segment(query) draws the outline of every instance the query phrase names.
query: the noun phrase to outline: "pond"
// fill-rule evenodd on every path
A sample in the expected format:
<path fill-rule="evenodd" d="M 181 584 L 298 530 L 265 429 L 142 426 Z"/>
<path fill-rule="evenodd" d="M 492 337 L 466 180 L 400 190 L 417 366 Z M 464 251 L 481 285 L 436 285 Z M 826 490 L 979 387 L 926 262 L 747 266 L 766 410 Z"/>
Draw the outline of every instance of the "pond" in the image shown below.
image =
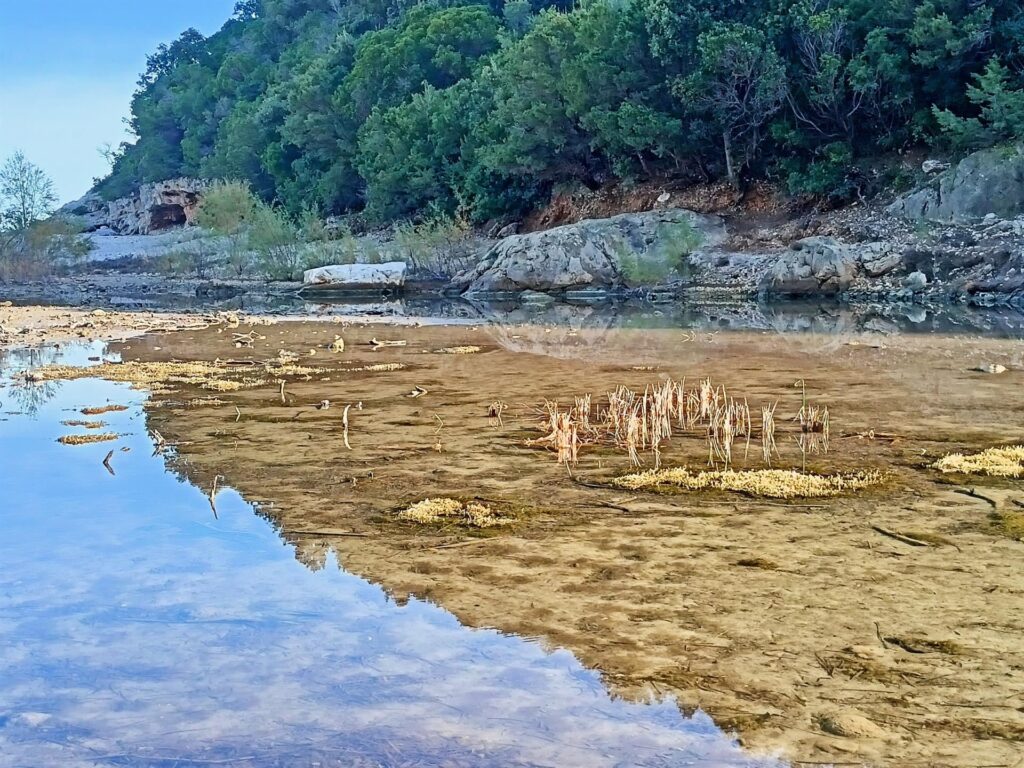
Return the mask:
<path fill-rule="evenodd" d="M 546 766 L 1013 765 L 1024 737 L 1024 573 L 1024 460 L 1001 475 L 968 472 L 948 457 L 1019 445 L 1024 417 L 1024 324 L 1019 314 L 916 307 L 620 305 L 481 306 L 378 308 L 422 317 L 382 325 L 346 316 L 341 306 L 303 307 L 303 317 L 229 317 L 211 326 L 100 344 L 8 353 L 0 399 L 0 459 L 5 490 L 0 568 L 0 765 L 515 765 Z M 654 430 L 654 406 L 663 394 L 674 408 L 667 435 L 632 439 L 628 417 Z M 105 434 L 114 439 L 85 445 L 60 445 L 57 438 Z M 434 519 L 421 513 L 448 505 L 457 515 Z M 675 479 L 647 483 L 656 467 Z"/>
<path fill-rule="evenodd" d="M 491 629 L 469 629 L 441 607 L 416 598 L 397 601 L 381 588 L 340 568 L 332 555 L 319 571 L 306 568 L 252 504 L 230 488 L 217 495 L 215 517 L 206 493 L 171 473 L 146 430 L 143 394 L 120 384 L 88 379 L 34 386 L 11 382 L 17 369 L 43 362 L 88 363 L 88 358 L 106 354 L 103 345 L 85 345 L 46 355 L 8 354 L 0 388 L 0 473 L 2 480 L 0 556 L 0 765 L 5 766 L 371 766 L 772 766 L 775 761 L 748 756 L 702 712 L 685 715 L 671 698 L 636 703 L 611 695 L 597 672 L 585 668 L 569 651 Z M 113 443 L 66 448 L 56 438 L 75 431 L 61 422 L 84 419 L 79 409 L 110 403 L 129 407 L 100 417 L 122 438 Z"/>

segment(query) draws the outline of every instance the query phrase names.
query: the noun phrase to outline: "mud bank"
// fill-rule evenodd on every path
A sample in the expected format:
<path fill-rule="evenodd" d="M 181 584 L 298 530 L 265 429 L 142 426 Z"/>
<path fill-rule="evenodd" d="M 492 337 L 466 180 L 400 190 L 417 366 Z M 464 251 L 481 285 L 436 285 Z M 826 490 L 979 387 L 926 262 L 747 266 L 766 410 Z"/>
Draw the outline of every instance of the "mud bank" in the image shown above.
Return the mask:
<path fill-rule="evenodd" d="M 240 360 L 257 367 L 285 357 L 319 371 L 212 396 L 191 382 L 163 387 L 148 405 L 148 422 L 174 470 L 202 489 L 228 484 L 255 502 L 309 567 L 321 568 L 332 550 L 348 570 L 385 586 L 400 601 L 410 594 L 433 600 L 471 626 L 494 627 L 570 649 L 623 697 L 675 696 L 683 709 L 703 708 L 756 751 L 778 751 L 798 763 L 937 766 L 1012 765 L 1024 736 L 1021 630 L 1024 583 L 1017 566 L 1024 548 L 1011 524 L 1024 497 L 1019 481 L 942 475 L 929 465 L 947 453 L 1019 441 L 1024 407 L 1017 396 L 1024 359 L 1019 342 L 936 335 L 723 333 L 661 330 L 595 331 L 536 326 L 398 328 L 350 323 L 285 323 L 268 327 L 212 328 L 131 340 L 110 348 L 132 362 Z M 879 468 L 887 478 L 880 487 L 833 499 L 786 503 L 718 492 L 670 495 L 614 491 L 605 483 L 631 468 L 622 454 L 586 449 L 572 472 L 531 441 L 542 435 L 542 403 L 592 392 L 596 398 L 622 384 L 639 388 L 665 377 L 709 377 L 753 404 L 778 401 L 780 467 L 800 464 L 791 421 L 802 400 L 797 380 L 833 414 L 831 450 L 808 457 L 808 470 L 825 473 Z M 397 520 L 398 511 L 431 496 L 478 500 L 515 519 L 511 526 L 475 532 L 456 525 L 422 526 Z M 673 441 L 661 461 L 700 467 L 708 459 L 704 440 L 695 435 Z M 252 331 L 253 344 L 239 350 L 234 334 Z M 1008 368 L 997 376 L 978 371 L 988 363 Z M 343 353 L 330 350 L 338 335 L 346 341 Z"/>

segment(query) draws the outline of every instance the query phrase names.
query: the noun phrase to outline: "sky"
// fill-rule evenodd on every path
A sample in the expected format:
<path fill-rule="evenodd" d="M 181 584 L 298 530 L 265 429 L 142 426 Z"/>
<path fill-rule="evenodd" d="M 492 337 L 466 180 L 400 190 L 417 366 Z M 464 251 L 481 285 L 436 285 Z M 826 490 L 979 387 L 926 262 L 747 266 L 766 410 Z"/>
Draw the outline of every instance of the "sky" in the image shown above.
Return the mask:
<path fill-rule="evenodd" d="M 104 144 L 116 145 L 128 137 L 124 123 L 139 73 L 144 69 L 146 56 L 162 42 L 169 42 L 190 26 L 210 35 L 230 17 L 235 0 L 175 0 L 166 3 L 147 0 L 0 0 L 0 162 L 19 149 L 52 178 L 61 203 L 79 198 L 108 167 L 99 150 Z"/>

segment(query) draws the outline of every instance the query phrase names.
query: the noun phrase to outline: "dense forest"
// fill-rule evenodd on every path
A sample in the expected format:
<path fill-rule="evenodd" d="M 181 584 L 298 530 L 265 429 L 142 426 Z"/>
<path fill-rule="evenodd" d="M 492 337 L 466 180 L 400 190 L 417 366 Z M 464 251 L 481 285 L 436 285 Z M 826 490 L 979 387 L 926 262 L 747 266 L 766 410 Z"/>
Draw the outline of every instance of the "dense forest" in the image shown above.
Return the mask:
<path fill-rule="evenodd" d="M 871 160 L 916 146 L 966 151 L 1024 135 L 1024 7 L 1019 0 L 579 0 L 490 0 L 483 2 L 392 0 L 243 0 L 221 30 L 208 38 L 191 29 L 150 56 L 132 103 L 131 128 L 137 139 L 116 151 L 111 174 L 98 187 L 109 199 L 126 193 L 137 183 L 184 175 L 246 180 L 260 196 L 293 211 L 360 212 L 377 221 L 456 212 L 478 221 L 528 210 L 562 184 L 596 187 L 614 181 L 669 177 L 698 180 L 727 179 L 738 186 L 753 177 L 772 179 L 794 193 L 847 197 L 864 190 Z"/>

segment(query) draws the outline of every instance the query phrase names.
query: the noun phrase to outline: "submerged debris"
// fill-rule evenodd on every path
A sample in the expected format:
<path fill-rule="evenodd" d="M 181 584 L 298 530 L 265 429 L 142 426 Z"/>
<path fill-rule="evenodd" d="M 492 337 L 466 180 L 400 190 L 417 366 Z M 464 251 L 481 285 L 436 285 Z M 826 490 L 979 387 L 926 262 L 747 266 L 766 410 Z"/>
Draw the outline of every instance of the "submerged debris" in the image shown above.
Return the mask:
<path fill-rule="evenodd" d="M 113 433 L 92 433 L 94 434 L 74 435 L 68 435 L 60 437 L 57 441 L 64 445 L 76 446 L 97 443 L 115 441 L 119 439 L 120 435 Z"/>
<path fill-rule="evenodd" d="M 426 499 L 417 503 L 398 513 L 398 519 L 425 524 L 434 524 L 444 522 L 453 522 L 476 528 L 487 528 L 508 525 L 515 521 L 511 518 L 499 515 L 486 505 L 476 502 L 465 503 L 451 498 L 439 498 L 437 499 Z"/>
<path fill-rule="evenodd" d="M 719 490 L 743 493 L 753 496 L 782 499 L 834 497 L 844 492 L 860 490 L 880 482 L 883 476 L 877 471 L 858 472 L 853 474 L 819 475 L 802 472 L 781 470 L 710 471 L 692 472 L 686 468 L 680 467 L 632 474 L 615 479 L 612 484 L 616 487 L 628 490 L 656 490 L 667 486 L 689 490 Z"/>
<path fill-rule="evenodd" d="M 955 453 L 946 456 L 933 464 L 933 468 L 945 473 L 979 474 L 1000 477 L 1019 477 L 1024 475 L 1024 445 L 1017 445 L 988 449 L 977 454 L 967 455 Z"/>

